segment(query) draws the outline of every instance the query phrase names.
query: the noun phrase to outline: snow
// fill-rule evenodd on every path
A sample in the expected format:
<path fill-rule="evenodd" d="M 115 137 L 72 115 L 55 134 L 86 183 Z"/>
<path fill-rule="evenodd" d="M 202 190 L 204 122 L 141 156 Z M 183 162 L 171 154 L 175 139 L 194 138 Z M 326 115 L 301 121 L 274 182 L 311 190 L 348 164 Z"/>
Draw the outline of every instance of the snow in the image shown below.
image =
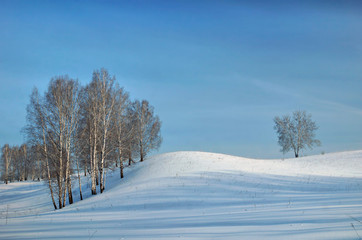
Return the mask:
<path fill-rule="evenodd" d="M 39 182 L 17 182 L 6 185 L 0 183 L 0 239 L 360 239 L 362 233 L 362 151 L 354 151 L 291 159 L 281 159 L 271 160 L 249 159 L 221 154 L 198 152 L 179 152 L 156 155 L 125 170 L 125 179 L 119 180 L 119 171 L 107 172 L 106 192 L 91 197 L 87 177 L 82 178 L 86 199 L 56 211 L 53 210 L 46 184 Z M 74 197 L 79 198 L 77 194 L 76 179 L 74 179 Z"/>

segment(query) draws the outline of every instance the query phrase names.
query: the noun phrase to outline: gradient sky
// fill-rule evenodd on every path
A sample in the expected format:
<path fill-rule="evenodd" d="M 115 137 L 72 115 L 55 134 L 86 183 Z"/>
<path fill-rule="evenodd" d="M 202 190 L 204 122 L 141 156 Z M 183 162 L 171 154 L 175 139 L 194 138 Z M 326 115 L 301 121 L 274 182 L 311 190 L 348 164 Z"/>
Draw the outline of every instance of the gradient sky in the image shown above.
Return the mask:
<path fill-rule="evenodd" d="M 10 1 L 2 0 L 0 4 L 0 144 L 21 144 L 24 140 L 19 130 L 25 125 L 26 109 L 32 89 L 35 85 L 43 93 L 53 76 L 67 74 L 84 84 L 90 82 L 93 70 L 105 67 L 130 94 L 132 99 L 148 99 L 162 121 L 163 144 L 158 153 L 182 150 L 195 150 L 217 152 L 253 158 L 273 158 L 282 157 L 273 126 L 273 117 L 290 113 L 295 110 L 307 110 L 319 126 L 317 136 L 323 145 L 303 154 L 362 149 L 362 1 L 173 1 Z"/>

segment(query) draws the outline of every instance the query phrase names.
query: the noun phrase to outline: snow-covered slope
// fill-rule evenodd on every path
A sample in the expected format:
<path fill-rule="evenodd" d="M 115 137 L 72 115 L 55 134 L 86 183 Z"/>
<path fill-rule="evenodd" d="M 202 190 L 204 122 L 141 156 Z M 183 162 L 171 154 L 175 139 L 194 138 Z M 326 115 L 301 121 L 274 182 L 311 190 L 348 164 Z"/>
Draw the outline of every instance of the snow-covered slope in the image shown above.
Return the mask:
<path fill-rule="evenodd" d="M 293 159 L 277 160 L 255 160 L 219 154 L 198 152 L 178 152 L 158 155 L 127 169 L 125 179 L 119 180 L 119 172 L 107 173 L 107 188 L 104 193 L 84 200 L 57 211 L 53 211 L 45 184 L 31 182 L 0 185 L 0 239 L 182 239 L 359 239 L 362 234 L 362 151 L 354 151 Z"/>

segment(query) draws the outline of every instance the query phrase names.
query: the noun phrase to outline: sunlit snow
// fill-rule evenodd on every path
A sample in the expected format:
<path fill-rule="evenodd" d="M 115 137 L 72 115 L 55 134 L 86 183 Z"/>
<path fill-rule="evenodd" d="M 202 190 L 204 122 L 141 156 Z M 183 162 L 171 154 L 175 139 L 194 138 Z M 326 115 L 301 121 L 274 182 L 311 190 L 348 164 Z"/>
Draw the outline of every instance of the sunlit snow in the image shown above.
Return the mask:
<path fill-rule="evenodd" d="M 360 239 L 362 235 L 362 151 L 354 151 L 313 156 L 296 159 L 263 160 L 249 159 L 220 154 L 197 152 L 179 152 L 157 155 L 126 169 L 125 179 L 120 180 L 118 170 L 107 172 L 106 191 L 102 194 L 91 197 L 87 177 L 83 178 L 83 191 L 87 198 L 78 202 L 77 180 L 73 179 L 75 203 L 57 211 L 53 210 L 46 184 L 39 182 L 17 182 L 6 185 L 0 183 L 0 239 Z"/>

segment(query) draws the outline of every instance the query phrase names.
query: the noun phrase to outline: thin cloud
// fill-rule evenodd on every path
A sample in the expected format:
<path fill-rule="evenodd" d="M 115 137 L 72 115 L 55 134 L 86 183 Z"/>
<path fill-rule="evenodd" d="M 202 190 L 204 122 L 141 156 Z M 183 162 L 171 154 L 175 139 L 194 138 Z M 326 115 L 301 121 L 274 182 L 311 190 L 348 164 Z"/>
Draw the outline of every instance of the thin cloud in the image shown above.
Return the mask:
<path fill-rule="evenodd" d="M 296 89 L 291 89 L 285 86 L 282 86 L 278 84 L 257 79 L 253 79 L 251 82 L 253 85 L 265 91 L 271 92 L 271 93 L 279 95 L 283 95 L 304 101 L 308 99 L 308 102 L 313 102 L 313 105 L 318 105 L 324 108 L 326 107 L 356 115 L 362 116 L 362 109 L 357 107 L 330 100 L 324 99 L 306 94 L 301 94 L 296 91 Z"/>

